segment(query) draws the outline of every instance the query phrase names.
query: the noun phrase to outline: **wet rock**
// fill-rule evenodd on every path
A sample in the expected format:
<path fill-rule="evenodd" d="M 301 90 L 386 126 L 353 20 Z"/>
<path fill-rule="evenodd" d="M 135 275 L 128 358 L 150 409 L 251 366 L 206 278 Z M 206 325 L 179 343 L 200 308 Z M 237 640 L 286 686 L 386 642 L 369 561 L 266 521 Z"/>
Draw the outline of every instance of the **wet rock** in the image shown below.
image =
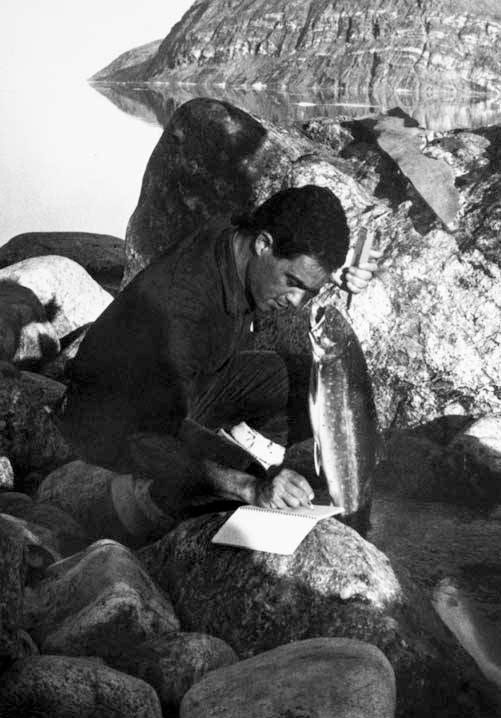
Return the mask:
<path fill-rule="evenodd" d="M 30 232 L 17 235 L 4 244 L 0 249 L 0 267 L 5 267 L 29 258 L 50 255 L 57 255 L 69 258 L 82 266 L 99 284 L 115 286 L 119 284 L 123 271 L 125 260 L 125 249 L 123 239 L 107 235 L 82 232 Z"/>
<path fill-rule="evenodd" d="M 372 645 L 350 639 L 318 638 L 288 644 L 228 667 L 213 671 L 188 691 L 181 705 L 180 718 L 255 718 L 276 718 L 287 715 L 305 718 L 374 718 L 393 718 L 395 709 L 395 677 L 392 667 L 382 652 Z"/>
<path fill-rule="evenodd" d="M 3 718 L 19 718 L 23 716 L 36 716 L 40 718 L 133 718 L 161 718 L 162 714 L 157 696 L 152 688 L 143 681 L 112 669 L 94 660 L 54 655 L 44 655 L 19 660 L 2 677 L 0 688 L 0 701 Z"/>
<path fill-rule="evenodd" d="M 128 474 L 124 475 L 77 460 L 61 467 L 45 478 L 38 491 L 39 500 L 54 504 L 70 514 L 85 530 L 88 536 L 93 540 L 101 538 L 111 538 L 129 545 L 144 545 L 150 536 L 162 533 L 172 527 L 172 521 L 154 504 L 149 495 L 149 487 L 151 482 Z"/>
<path fill-rule="evenodd" d="M 10 279 L 32 290 L 44 307 L 50 307 L 51 315 L 51 324 L 59 340 L 74 330 L 96 319 L 104 310 L 112 300 L 112 296 L 100 287 L 80 265 L 68 258 L 56 255 L 29 258 L 0 270 L 0 279 Z"/>
<path fill-rule="evenodd" d="M 0 270 L 0 359 L 26 365 L 35 365 L 43 360 L 49 360 L 56 356 L 60 348 L 58 336 L 51 322 L 53 315 L 52 308 L 43 304 L 35 293 L 29 288 L 21 284 L 17 275 L 11 277 Z"/>
<path fill-rule="evenodd" d="M 14 525 L 2 515 L 0 515 L 0 669 L 10 660 L 16 657 L 19 649 L 20 641 L 18 633 L 18 628 L 20 623 L 24 577 L 23 554 L 24 549 L 23 542 L 19 540 L 19 533 Z"/>
<path fill-rule="evenodd" d="M 14 475 L 13 471 L 12 466 L 8 457 L 4 456 L 0 456 L 0 489 L 8 490 L 14 488 Z"/>
<path fill-rule="evenodd" d="M 44 653 L 63 653 L 67 655 L 94 655 L 106 658 L 131 650 L 143 641 L 161 634 L 179 630 L 179 624 L 168 598 L 161 593 L 130 551 L 114 541 L 103 540 L 93 544 L 85 551 L 52 565 L 46 572 L 47 578 L 33 588 L 25 604 L 25 624 Z"/>
<path fill-rule="evenodd" d="M 113 659 L 113 667 L 143 679 L 155 688 L 165 714 L 170 715 L 177 711 L 185 693 L 207 673 L 232 664 L 238 660 L 233 650 L 223 641 L 214 637 L 198 633 L 177 633 L 150 640 L 137 646 L 129 653 L 122 654 Z"/>
<path fill-rule="evenodd" d="M 352 530 L 333 519 L 320 521 L 291 557 L 216 546 L 210 540 L 226 517 L 219 515 L 209 515 L 184 522 L 158 542 L 141 550 L 139 555 L 150 574 L 169 591 L 184 631 L 200 630 L 223 639 L 243 658 L 297 640 L 314 637 L 353 638 L 375 644 L 384 652 L 395 670 L 399 697 L 398 714 L 409 716 L 438 716 L 481 715 L 483 700 L 475 684 L 482 685 L 482 679 L 467 656 L 455 645 L 426 600 L 403 573 L 398 580 L 386 557 Z M 444 707 L 444 696 L 449 699 Z"/>
<path fill-rule="evenodd" d="M 71 459 L 73 451 L 64 439 L 54 420 L 50 408 L 45 404 L 46 392 L 32 384 L 26 385 L 22 380 L 6 378 L 0 384 L 0 454 L 8 457 L 13 467 L 16 479 L 16 489 L 22 489 L 24 477 L 32 471 L 46 473 Z"/>

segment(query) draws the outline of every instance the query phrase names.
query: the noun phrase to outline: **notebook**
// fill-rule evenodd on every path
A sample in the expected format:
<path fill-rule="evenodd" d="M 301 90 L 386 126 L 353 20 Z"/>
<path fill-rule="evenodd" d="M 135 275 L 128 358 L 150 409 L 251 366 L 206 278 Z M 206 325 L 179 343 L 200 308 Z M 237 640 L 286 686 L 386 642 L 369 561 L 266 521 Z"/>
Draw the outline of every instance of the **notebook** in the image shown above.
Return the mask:
<path fill-rule="evenodd" d="M 335 506 L 315 505 L 308 507 L 292 508 L 283 510 L 263 508 L 255 506 L 246 505 L 238 508 L 219 529 L 212 539 L 213 543 L 221 544 L 261 551 L 286 555 L 292 554 L 304 538 L 320 520 L 342 513 L 343 509 Z"/>

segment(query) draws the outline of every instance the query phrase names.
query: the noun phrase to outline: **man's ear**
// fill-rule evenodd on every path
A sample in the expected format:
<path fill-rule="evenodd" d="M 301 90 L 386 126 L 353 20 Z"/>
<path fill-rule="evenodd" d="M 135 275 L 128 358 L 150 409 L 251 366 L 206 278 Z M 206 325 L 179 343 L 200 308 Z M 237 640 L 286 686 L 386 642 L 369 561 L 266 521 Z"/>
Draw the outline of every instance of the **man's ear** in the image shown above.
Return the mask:
<path fill-rule="evenodd" d="M 264 230 L 261 230 L 257 236 L 254 241 L 254 249 L 257 256 L 260 256 L 264 253 L 273 251 L 273 246 L 274 242 L 271 234 Z"/>

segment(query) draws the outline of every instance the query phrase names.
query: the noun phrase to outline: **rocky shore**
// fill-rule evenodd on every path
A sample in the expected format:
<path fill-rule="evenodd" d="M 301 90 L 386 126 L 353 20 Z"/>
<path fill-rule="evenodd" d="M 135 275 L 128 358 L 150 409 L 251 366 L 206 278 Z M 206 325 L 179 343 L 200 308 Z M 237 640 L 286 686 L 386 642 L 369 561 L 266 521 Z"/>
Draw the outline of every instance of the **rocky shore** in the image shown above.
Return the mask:
<path fill-rule="evenodd" d="M 501 709 L 500 691 L 484 664 L 501 665 L 494 636 L 500 637 L 499 598 L 501 587 L 501 418 L 499 318 L 500 313 L 501 127 L 438 133 L 425 131 L 398 112 L 344 123 L 316 119 L 286 130 L 217 100 L 199 99 L 178 107 L 148 162 L 138 205 L 129 222 L 124 256 L 116 239 L 97 235 L 36 235 L 11 240 L 0 249 L 0 590 L 0 714 L 6 718 L 96 716 L 232 717 L 434 717 L 495 718 Z M 340 196 L 354 239 L 362 228 L 379 234 L 383 254 L 380 271 L 364 294 L 353 299 L 351 317 L 369 363 L 385 449 L 377 466 L 370 532 L 365 538 L 333 518 L 320 522 L 291 557 L 216 546 L 209 541 L 226 516 L 210 513 L 174 525 L 149 495 L 150 481 L 141 475 L 122 475 L 81 462 L 58 429 L 69 365 L 87 328 L 112 300 L 108 279 L 125 284 L 160 253 L 205 221 L 227 222 L 233 213 L 250 209 L 279 188 L 311 183 L 327 186 Z M 276 348 L 299 362 L 306 351 L 306 316 L 259 320 L 255 346 Z M 289 446 L 285 462 L 309 477 L 313 472 L 311 441 Z M 474 661 L 454 619 L 454 600 L 478 632 Z"/>

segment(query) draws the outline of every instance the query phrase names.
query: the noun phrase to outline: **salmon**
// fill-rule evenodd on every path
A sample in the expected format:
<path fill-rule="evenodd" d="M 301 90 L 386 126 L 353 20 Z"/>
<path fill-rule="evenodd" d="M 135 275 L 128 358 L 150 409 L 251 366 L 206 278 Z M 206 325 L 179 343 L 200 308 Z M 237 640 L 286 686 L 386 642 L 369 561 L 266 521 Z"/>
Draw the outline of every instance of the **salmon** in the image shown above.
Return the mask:
<path fill-rule="evenodd" d="M 313 432 L 315 469 L 325 493 L 329 496 L 331 503 L 343 509 L 342 520 L 364 534 L 368 531 L 372 492 L 372 480 L 376 460 L 377 434 L 377 419 L 372 388 L 363 351 L 345 312 L 335 307 L 333 303 L 337 290 L 334 285 L 327 285 L 314 301 L 311 309 L 309 334 L 312 350 L 312 364 L 309 397 L 309 412 Z"/>

